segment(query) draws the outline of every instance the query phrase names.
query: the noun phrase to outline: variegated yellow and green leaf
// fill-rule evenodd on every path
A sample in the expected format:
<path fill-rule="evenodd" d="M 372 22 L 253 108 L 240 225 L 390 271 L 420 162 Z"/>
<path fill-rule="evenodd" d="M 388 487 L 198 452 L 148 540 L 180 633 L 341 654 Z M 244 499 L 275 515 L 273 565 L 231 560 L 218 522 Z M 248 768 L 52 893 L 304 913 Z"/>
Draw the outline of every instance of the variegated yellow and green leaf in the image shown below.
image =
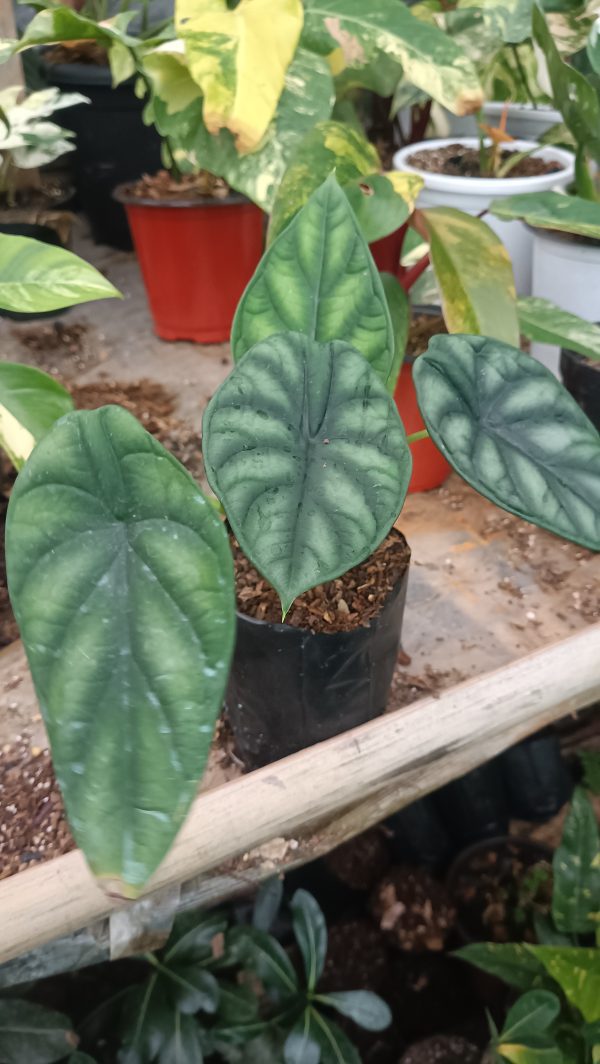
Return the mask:
<path fill-rule="evenodd" d="M 596 948 L 537 946 L 529 946 L 525 947 L 542 963 L 553 980 L 560 986 L 570 1003 L 578 1009 L 588 1023 L 593 1023 L 600 1020 L 600 949 Z"/>
<path fill-rule="evenodd" d="M 516 345 L 520 342 L 513 272 L 509 254 L 499 238 L 484 221 L 453 208 L 439 207 L 426 209 L 420 212 L 429 241 L 431 261 L 441 296 L 444 318 L 449 331 L 484 335 Z"/>
<path fill-rule="evenodd" d="M 279 593 L 284 616 L 297 596 L 310 588 L 340 575 L 371 554 L 388 532 L 401 509 L 411 472 L 410 450 L 394 402 L 362 353 L 342 342 L 320 343 L 298 333 L 285 333 L 260 342 L 244 355 L 210 402 L 203 419 L 203 450 L 208 480 L 221 502 L 244 553 Z"/>
<path fill-rule="evenodd" d="M 340 48 L 347 68 L 358 71 L 374 62 L 379 54 L 384 53 L 397 61 L 403 70 L 405 79 L 457 114 L 466 114 L 476 111 L 483 103 L 483 94 L 474 65 L 465 53 L 438 27 L 413 16 L 408 6 L 395 0 L 380 0 L 369 5 L 362 0 L 307 0 L 305 19 L 305 38 L 315 48 L 330 52 Z"/>
<path fill-rule="evenodd" d="M 208 5 L 202 0 L 176 0 L 176 20 L 178 31 L 185 42 L 186 56 L 190 72 L 203 93 L 203 119 L 209 133 L 216 134 L 225 128 L 235 136 L 237 150 L 242 154 L 254 151 L 263 139 L 274 116 L 284 87 L 287 71 L 296 51 L 303 23 L 303 6 L 300 0 L 243 0 L 231 11 L 224 1 L 220 4 L 215 0 Z"/>
<path fill-rule="evenodd" d="M 45 434 L 55 421 L 73 409 L 73 401 L 69 393 L 49 375 L 33 367 L 7 362 L 0 362 L 0 445 L 5 451 L 17 469 L 21 468 L 36 444 Z"/>
<path fill-rule="evenodd" d="M 504 220 L 520 219 L 533 227 L 555 230 L 600 240 L 600 204 L 578 196 L 549 191 L 536 193 L 520 194 L 492 201 L 488 210 L 497 217 Z"/>
<path fill-rule="evenodd" d="M 518 44 L 531 37 L 531 27 L 533 0 L 459 0 L 459 9 L 475 8 L 480 12 L 483 18 L 506 44 Z"/>
<path fill-rule="evenodd" d="M 288 224 L 314 191 L 334 172 L 340 185 L 345 185 L 358 178 L 370 175 L 380 169 L 379 157 L 375 149 L 366 139 L 363 133 L 339 122 L 325 121 L 317 124 L 304 138 L 296 149 L 279 187 L 273 205 L 268 240 L 273 241 Z"/>
<path fill-rule="evenodd" d="M 0 234 L 0 308 L 11 312 L 36 313 L 56 310 L 88 301 L 119 297 L 120 293 L 99 271 L 66 249 L 25 237 Z"/>
<path fill-rule="evenodd" d="M 435 336 L 426 353 L 417 359 L 413 371 L 420 409 L 433 440 L 450 463 L 480 493 L 503 508 L 550 531 L 595 550 L 600 550 L 600 435 L 569 394 L 543 365 L 515 348 L 487 337 L 467 336 Z"/>

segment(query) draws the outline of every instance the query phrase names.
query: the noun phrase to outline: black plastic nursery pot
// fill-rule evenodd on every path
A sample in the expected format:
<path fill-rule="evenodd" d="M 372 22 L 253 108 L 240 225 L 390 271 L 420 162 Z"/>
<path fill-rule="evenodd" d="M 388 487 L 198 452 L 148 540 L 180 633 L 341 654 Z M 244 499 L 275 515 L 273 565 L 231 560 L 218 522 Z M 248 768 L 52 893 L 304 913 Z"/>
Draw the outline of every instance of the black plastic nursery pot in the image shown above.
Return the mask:
<path fill-rule="evenodd" d="M 53 246 L 63 246 L 60 237 L 56 229 L 48 225 L 22 222 L 8 222 L 0 221 L 0 234 L 31 238 Z M 58 310 L 35 313 L 21 313 L 0 309 L 0 317 L 16 321 L 32 321 L 55 317 L 64 313 L 68 308 Z"/>
<path fill-rule="evenodd" d="M 60 123 L 76 134 L 76 148 L 72 161 L 74 178 L 80 203 L 89 220 L 94 241 L 127 251 L 133 247 L 126 215 L 122 205 L 113 199 L 112 193 L 117 184 L 138 179 L 145 172 L 154 172 L 161 167 L 161 141 L 154 127 L 145 126 L 142 118 L 143 102 L 135 96 L 133 78 L 113 89 L 109 67 L 83 63 L 53 64 L 46 60 L 42 65 L 47 83 L 66 92 L 79 92 L 90 100 L 90 104 L 80 104 L 61 112 Z"/>
<path fill-rule="evenodd" d="M 565 386 L 594 425 L 600 432 L 600 362 L 593 362 L 577 352 L 563 348 L 560 357 L 560 370 L 562 379 Z"/>
<path fill-rule="evenodd" d="M 346 632 L 318 633 L 284 624 L 268 623 L 238 613 L 236 649 L 225 703 L 228 717 L 234 734 L 237 752 L 248 769 L 258 768 L 373 719 L 384 711 L 399 650 L 408 579 L 408 561 L 406 568 L 388 596 L 380 612 L 369 624 Z"/>

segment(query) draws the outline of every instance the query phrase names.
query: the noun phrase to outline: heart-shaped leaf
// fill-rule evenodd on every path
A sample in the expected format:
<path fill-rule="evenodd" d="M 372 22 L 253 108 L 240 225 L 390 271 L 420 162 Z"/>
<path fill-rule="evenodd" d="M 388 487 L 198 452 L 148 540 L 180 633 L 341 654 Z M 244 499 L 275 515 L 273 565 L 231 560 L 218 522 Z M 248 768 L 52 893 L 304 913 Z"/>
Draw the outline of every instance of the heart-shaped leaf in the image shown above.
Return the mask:
<path fill-rule="evenodd" d="M 331 176 L 311 197 L 307 204 L 265 254 L 243 296 L 236 313 L 232 330 L 232 346 L 235 360 L 239 360 L 256 342 L 286 331 L 294 331 L 321 342 L 343 340 L 357 348 L 386 384 L 392 368 L 395 350 L 391 319 L 379 274 L 347 199 L 335 178 Z"/>
<path fill-rule="evenodd" d="M 432 438 L 450 463 L 474 488 L 499 506 L 553 532 L 595 550 L 600 550 L 600 435 L 567 392 L 544 366 L 516 349 L 487 337 L 463 336 L 434 336 L 426 353 L 417 358 L 413 371 L 420 409 Z"/>
<path fill-rule="evenodd" d="M 327 928 L 323 914 L 315 898 L 305 890 L 300 889 L 295 892 L 291 902 L 291 909 L 295 936 L 303 958 L 308 990 L 313 992 L 323 971 L 327 950 Z"/>
<path fill-rule="evenodd" d="M 438 207 L 424 210 L 420 214 L 428 234 L 431 261 L 440 290 L 445 321 L 450 332 L 474 333 L 493 337 L 511 344 L 519 344 L 519 333 L 513 272 L 508 252 L 498 237 L 488 225 L 480 219 L 453 208 Z"/>
<path fill-rule="evenodd" d="M 357 179 L 344 185 L 344 191 L 352 207 L 365 240 L 371 243 L 390 235 L 403 225 L 413 211 L 417 196 L 423 184 L 423 180 L 416 174 L 397 172 L 388 174 L 373 174 Z"/>
<path fill-rule="evenodd" d="M 547 1031 L 560 1012 L 560 1002 L 555 993 L 543 990 L 531 990 L 520 997 L 508 1012 L 500 1037 L 502 1041 L 521 1041 L 536 1037 Z"/>
<path fill-rule="evenodd" d="M 553 344 L 579 353 L 594 360 L 600 360 L 600 326 L 586 321 L 576 315 L 564 310 L 547 300 L 535 297 L 524 297 L 518 300 L 518 309 L 519 323 L 522 334 L 532 340 Z"/>
<path fill-rule="evenodd" d="M 0 443 L 17 469 L 21 468 L 36 444 L 56 420 L 73 409 L 73 401 L 69 393 L 49 375 L 32 367 L 3 361 L 0 365 Z"/>
<path fill-rule="evenodd" d="M 10 593 L 52 746 L 53 761 L 74 835 L 96 875 L 116 882 L 113 889 L 135 896 L 166 853 L 188 810 L 204 768 L 227 677 L 234 636 L 234 600 L 232 564 L 225 528 L 190 476 L 130 414 L 115 406 L 67 415 L 43 438 L 17 479 L 10 501 L 6 539 Z"/>
<path fill-rule="evenodd" d="M 121 296 L 108 280 L 93 267 L 65 249 L 25 237 L 0 235 L 0 309 L 16 312 L 36 313 L 55 310 L 84 302 Z"/>
<path fill-rule="evenodd" d="M 14 998 L 0 999 L 0 1060 L 5 1064 L 50 1064 L 64 1058 L 77 1044 L 78 1040 L 68 1019 L 61 1014 L 36 1004 Z"/>
<path fill-rule="evenodd" d="M 375 993 L 363 990 L 356 991 L 332 992 L 318 996 L 316 1000 L 334 1009 L 340 1014 L 353 1020 L 357 1024 L 368 1031 L 378 1031 L 386 1029 L 392 1021 L 392 1015 L 389 1007 L 385 1001 Z"/>
<path fill-rule="evenodd" d="M 411 473 L 411 458 L 404 431 L 393 401 L 364 357 L 345 343 L 320 344 L 294 333 L 260 342 L 246 354 L 212 399 L 203 418 L 204 454 L 208 480 L 225 507 L 232 528 L 245 554 L 278 591 L 285 614 L 296 597 L 312 587 L 339 576 L 370 555 L 383 540 L 401 510 Z"/>
<path fill-rule="evenodd" d="M 554 855 L 553 862 L 553 898 L 552 913 L 554 922 L 559 931 L 575 934 L 593 933 L 600 924 L 600 832 L 594 810 L 583 788 L 579 787 L 574 790 L 571 806 L 565 822 L 561 842 Z"/>

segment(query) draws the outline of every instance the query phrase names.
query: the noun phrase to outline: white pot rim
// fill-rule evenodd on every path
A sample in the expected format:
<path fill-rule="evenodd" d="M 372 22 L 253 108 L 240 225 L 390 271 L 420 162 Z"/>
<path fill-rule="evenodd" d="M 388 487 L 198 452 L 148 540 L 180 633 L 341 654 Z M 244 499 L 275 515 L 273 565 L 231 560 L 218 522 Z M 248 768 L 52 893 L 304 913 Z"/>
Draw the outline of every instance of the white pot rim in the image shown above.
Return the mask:
<path fill-rule="evenodd" d="M 417 174 L 423 178 L 426 189 L 449 193 L 467 193 L 472 196 L 504 197 L 528 192 L 550 190 L 555 186 L 566 187 L 574 178 L 574 157 L 572 153 L 552 145 L 544 145 L 540 147 L 539 155 L 542 159 L 559 162 L 563 167 L 562 171 L 534 176 L 505 178 L 481 178 L 457 176 L 434 173 L 422 170 L 410 164 L 408 160 L 416 151 L 438 148 L 453 144 L 458 144 L 471 148 L 479 146 L 478 137 L 447 137 L 422 141 L 402 148 L 394 154 L 393 165 L 396 170 Z M 536 147 L 536 141 L 516 140 L 509 145 L 518 151 L 526 151 Z"/>
<path fill-rule="evenodd" d="M 536 108 L 529 102 L 514 103 L 508 102 L 508 113 L 519 114 L 526 113 L 528 118 L 539 118 L 540 122 L 546 123 L 551 120 L 557 123 L 562 122 L 562 117 L 561 113 L 549 104 L 538 104 Z M 501 115 L 506 103 L 501 101 L 488 101 L 483 106 L 483 111 L 494 116 Z"/>

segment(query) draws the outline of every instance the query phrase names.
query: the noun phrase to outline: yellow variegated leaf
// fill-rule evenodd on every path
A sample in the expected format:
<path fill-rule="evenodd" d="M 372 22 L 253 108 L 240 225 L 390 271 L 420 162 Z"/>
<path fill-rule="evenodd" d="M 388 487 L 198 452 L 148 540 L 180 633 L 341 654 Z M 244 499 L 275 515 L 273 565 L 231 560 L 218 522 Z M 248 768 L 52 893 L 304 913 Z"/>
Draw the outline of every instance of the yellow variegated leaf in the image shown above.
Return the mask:
<path fill-rule="evenodd" d="M 242 0 L 234 10 L 228 10 L 223 0 L 178 0 L 176 14 L 178 30 L 185 40 L 190 73 L 201 89 L 204 97 L 203 117 L 207 129 L 214 134 L 225 128 L 235 134 L 237 150 L 242 154 L 251 152 L 259 145 L 273 117 L 284 86 L 285 75 L 296 50 L 303 24 L 304 12 L 301 0 Z"/>
<path fill-rule="evenodd" d="M 387 172 L 383 175 L 391 184 L 395 192 L 404 200 L 408 207 L 411 213 L 415 208 L 417 198 L 424 184 L 424 180 L 416 174 L 406 173 L 398 171 Z"/>

